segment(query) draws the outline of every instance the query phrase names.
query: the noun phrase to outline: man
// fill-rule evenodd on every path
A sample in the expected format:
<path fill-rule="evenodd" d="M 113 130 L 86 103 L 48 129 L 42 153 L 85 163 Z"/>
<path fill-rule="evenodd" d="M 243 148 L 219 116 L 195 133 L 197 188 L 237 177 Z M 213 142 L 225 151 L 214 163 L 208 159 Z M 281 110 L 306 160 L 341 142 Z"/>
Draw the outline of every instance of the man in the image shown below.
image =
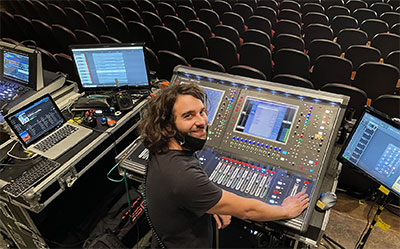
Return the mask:
<path fill-rule="evenodd" d="M 230 216 L 257 221 L 265 221 L 294 218 L 300 214 L 308 205 L 309 200 L 304 192 L 294 196 L 286 198 L 280 206 L 273 206 L 254 199 L 244 198 L 221 189 L 210 181 L 194 156 L 195 151 L 202 149 L 206 141 L 208 121 L 205 95 L 201 88 L 194 84 L 184 84 L 172 86 L 162 90 L 160 94 L 150 101 L 147 113 L 139 125 L 140 133 L 144 143 L 149 150 L 150 154 L 146 184 L 146 198 L 149 215 L 156 235 L 163 245 L 169 248 L 212 248 L 212 231 L 211 214 L 213 214 L 220 229 L 230 224 Z"/>

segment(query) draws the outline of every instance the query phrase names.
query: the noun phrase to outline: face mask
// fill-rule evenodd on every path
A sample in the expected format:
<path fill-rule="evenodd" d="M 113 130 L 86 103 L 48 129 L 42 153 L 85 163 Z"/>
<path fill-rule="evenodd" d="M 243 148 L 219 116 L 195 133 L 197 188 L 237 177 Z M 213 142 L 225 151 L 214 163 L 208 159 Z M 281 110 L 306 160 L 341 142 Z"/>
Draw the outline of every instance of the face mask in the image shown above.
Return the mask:
<path fill-rule="evenodd" d="M 176 132 L 175 138 L 181 146 L 190 151 L 194 153 L 196 151 L 201 150 L 204 146 L 207 140 L 207 137 L 206 139 L 202 139 L 196 138 L 191 136 L 186 133 L 182 133 L 178 131 Z M 207 135 L 208 133 L 208 128 L 207 126 L 206 133 Z"/>

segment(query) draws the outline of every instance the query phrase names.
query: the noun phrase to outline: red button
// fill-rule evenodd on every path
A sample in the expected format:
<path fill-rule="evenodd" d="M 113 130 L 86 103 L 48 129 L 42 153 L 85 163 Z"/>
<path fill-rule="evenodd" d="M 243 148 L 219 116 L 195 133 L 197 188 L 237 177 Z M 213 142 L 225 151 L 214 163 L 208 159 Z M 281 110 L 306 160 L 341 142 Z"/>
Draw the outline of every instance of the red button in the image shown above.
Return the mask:
<path fill-rule="evenodd" d="M 302 166 L 300 168 L 302 171 L 304 167 Z"/>
<path fill-rule="evenodd" d="M 275 174 L 275 172 L 273 171 L 271 171 L 271 174 Z"/>
<path fill-rule="evenodd" d="M 316 165 L 319 163 L 316 161 L 313 163 Z"/>
<path fill-rule="evenodd" d="M 309 184 L 309 181 L 304 181 L 304 184 Z"/>
<path fill-rule="evenodd" d="M 280 192 L 277 190 L 272 191 L 276 194 L 278 194 Z"/>

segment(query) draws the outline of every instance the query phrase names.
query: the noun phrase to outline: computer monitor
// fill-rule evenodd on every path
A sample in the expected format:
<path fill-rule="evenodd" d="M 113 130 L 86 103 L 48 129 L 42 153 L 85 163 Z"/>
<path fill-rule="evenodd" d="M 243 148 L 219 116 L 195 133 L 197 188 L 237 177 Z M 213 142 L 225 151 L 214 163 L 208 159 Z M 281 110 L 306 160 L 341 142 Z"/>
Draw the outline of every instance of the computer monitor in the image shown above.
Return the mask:
<path fill-rule="evenodd" d="M 1 55 L 0 68 L 0 80 L 3 82 L 15 83 L 19 84 L 23 86 L 27 86 L 37 91 L 44 87 L 41 54 L 38 50 L 33 49 L 25 47 L 22 45 L 17 45 L 1 41 L 0 42 L 0 51 Z"/>
<path fill-rule="evenodd" d="M 254 98 L 256 97 L 247 96 L 234 128 L 234 131 L 259 138 L 274 141 L 279 143 L 286 144 L 291 130 L 294 118 L 299 107 L 294 105 L 290 105 L 283 103 L 275 102 L 264 99 Z"/>
<path fill-rule="evenodd" d="M 207 97 L 207 101 L 208 100 L 206 104 L 208 111 L 208 119 L 209 125 L 212 125 L 214 119 L 217 112 L 217 108 L 218 108 L 225 93 L 225 91 L 208 87 L 202 86 L 201 87 L 204 91 Z"/>
<path fill-rule="evenodd" d="M 76 70 L 80 80 L 80 88 L 84 91 L 91 91 L 111 89 L 122 87 L 130 89 L 149 88 L 149 75 L 145 55 L 145 48 L 143 43 L 128 43 L 124 44 L 103 44 L 81 45 L 72 45 L 70 46 Z"/>
<path fill-rule="evenodd" d="M 386 115 L 377 111 L 370 107 L 365 107 L 364 111 L 354 126 L 352 132 L 346 141 L 338 157 L 338 161 L 346 165 L 350 165 L 360 170 L 365 174 L 387 188 L 396 195 L 400 197 L 400 124 L 393 121 Z"/>

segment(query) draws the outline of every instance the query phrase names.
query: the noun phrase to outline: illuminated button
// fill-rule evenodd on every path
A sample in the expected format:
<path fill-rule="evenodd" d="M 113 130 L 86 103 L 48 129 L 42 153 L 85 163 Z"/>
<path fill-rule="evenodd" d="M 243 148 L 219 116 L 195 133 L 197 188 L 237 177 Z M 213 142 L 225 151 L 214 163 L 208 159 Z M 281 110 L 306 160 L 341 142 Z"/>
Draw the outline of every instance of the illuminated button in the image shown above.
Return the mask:
<path fill-rule="evenodd" d="M 309 181 L 304 181 L 304 184 L 309 184 Z"/>
<path fill-rule="evenodd" d="M 270 205 L 271 204 L 275 204 L 275 201 L 271 199 L 272 200 L 269 200 Z"/>
<path fill-rule="evenodd" d="M 314 162 L 311 160 L 309 160 L 309 164 L 313 164 Z"/>
<path fill-rule="evenodd" d="M 265 145 L 266 148 L 269 148 L 269 145 Z"/>
<path fill-rule="evenodd" d="M 261 147 L 264 147 L 264 144 L 262 142 Z"/>
<path fill-rule="evenodd" d="M 316 165 L 319 163 L 316 161 L 313 163 Z"/>
<path fill-rule="evenodd" d="M 314 170 L 315 169 L 310 169 L 310 172 L 313 172 Z"/>
<path fill-rule="evenodd" d="M 257 146 L 260 146 L 260 143 L 257 143 Z"/>
<path fill-rule="evenodd" d="M 253 144 L 256 144 L 256 141 L 253 141 Z"/>
<path fill-rule="evenodd" d="M 310 109 L 311 110 L 314 108 L 311 106 Z"/>
<path fill-rule="evenodd" d="M 237 137 L 236 140 L 239 141 L 240 139 L 240 137 Z"/>
<path fill-rule="evenodd" d="M 299 168 L 302 170 L 305 168 L 302 166 Z"/>
<path fill-rule="evenodd" d="M 279 148 L 279 151 L 282 151 L 282 148 Z"/>
<path fill-rule="evenodd" d="M 244 140 L 247 144 L 248 140 L 247 139 Z"/>
<path fill-rule="evenodd" d="M 272 191 L 276 194 L 279 194 L 279 191 L 277 190 Z"/>
<path fill-rule="evenodd" d="M 250 140 L 247 142 L 250 144 L 253 142 Z"/>
<path fill-rule="evenodd" d="M 287 154 L 287 151 L 284 151 L 281 153 L 286 154 Z"/>
<path fill-rule="evenodd" d="M 274 146 L 274 150 L 277 150 L 279 148 L 275 147 Z"/>
<path fill-rule="evenodd" d="M 244 141 L 243 137 L 242 139 L 241 137 L 241 141 Z"/>
<path fill-rule="evenodd" d="M 271 174 L 275 174 L 275 171 L 271 171 Z M 278 183 L 279 185 L 279 182 Z M 280 183 L 280 185 L 281 185 L 281 184 Z"/>
<path fill-rule="evenodd" d="M 236 136 L 233 136 L 234 141 L 236 138 Z"/>

